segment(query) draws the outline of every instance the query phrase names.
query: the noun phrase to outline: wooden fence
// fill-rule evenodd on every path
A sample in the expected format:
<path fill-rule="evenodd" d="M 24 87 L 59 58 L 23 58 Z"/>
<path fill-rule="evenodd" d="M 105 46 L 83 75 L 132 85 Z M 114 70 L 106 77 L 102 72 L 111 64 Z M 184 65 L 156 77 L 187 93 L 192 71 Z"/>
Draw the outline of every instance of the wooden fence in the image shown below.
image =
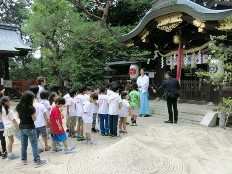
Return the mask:
<path fill-rule="evenodd" d="M 36 85 L 36 80 L 13 80 L 12 83 L 12 89 L 13 89 L 21 93 L 23 93 L 27 90 L 33 85 Z"/>
<path fill-rule="evenodd" d="M 186 100 L 202 101 L 206 101 L 206 94 L 205 92 L 207 88 L 206 89 L 206 84 L 204 83 L 200 83 L 199 81 L 193 80 L 182 80 L 181 83 L 181 99 Z"/>

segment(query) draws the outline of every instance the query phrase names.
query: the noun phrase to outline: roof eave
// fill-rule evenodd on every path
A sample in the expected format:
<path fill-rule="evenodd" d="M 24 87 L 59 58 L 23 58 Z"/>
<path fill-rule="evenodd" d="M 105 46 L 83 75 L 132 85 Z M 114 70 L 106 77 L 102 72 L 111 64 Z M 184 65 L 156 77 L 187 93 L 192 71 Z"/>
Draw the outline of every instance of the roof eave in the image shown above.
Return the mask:
<path fill-rule="evenodd" d="M 224 20 L 230 16 L 232 15 L 232 9 L 226 10 L 208 10 L 208 14 L 203 11 L 197 11 L 193 8 L 184 4 L 176 4 L 171 6 L 170 6 L 156 10 L 152 10 L 152 9 L 145 15 L 141 21 L 136 27 L 136 28 L 131 31 L 131 32 L 126 34 L 119 37 L 118 36 L 118 41 L 120 42 L 124 42 L 128 41 L 132 39 L 140 33 L 141 33 L 147 24 L 152 20 L 153 20 L 158 17 L 163 16 L 167 14 L 178 12 L 186 13 L 187 14 L 197 19 L 204 21 L 219 21 Z"/>

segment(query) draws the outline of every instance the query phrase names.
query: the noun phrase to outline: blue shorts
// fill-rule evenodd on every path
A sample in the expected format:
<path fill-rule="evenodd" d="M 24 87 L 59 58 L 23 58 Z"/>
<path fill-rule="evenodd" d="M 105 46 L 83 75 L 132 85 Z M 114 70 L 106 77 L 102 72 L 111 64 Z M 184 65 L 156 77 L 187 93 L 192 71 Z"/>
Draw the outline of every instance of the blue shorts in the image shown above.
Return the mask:
<path fill-rule="evenodd" d="M 66 141 L 67 139 L 66 133 L 64 132 L 65 133 L 58 134 L 54 134 L 52 135 L 52 139 L 53 141 L 62 142 Z"/>

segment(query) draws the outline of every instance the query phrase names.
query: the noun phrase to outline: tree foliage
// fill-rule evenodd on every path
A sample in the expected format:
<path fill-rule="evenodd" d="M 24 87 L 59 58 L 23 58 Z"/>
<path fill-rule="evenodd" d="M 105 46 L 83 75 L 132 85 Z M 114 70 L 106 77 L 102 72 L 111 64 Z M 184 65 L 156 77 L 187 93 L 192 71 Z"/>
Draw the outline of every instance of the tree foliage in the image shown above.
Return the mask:
<path fill-rule="evenodd" d="M 23 20 L 27 19 L 27 9 L 29 9 L 31 5 L 32 1 L 30 0 L 1 0 L 0 5 L 0 21 L 4 23 L 10 24 L 21 25 L 23 21 Z"/>

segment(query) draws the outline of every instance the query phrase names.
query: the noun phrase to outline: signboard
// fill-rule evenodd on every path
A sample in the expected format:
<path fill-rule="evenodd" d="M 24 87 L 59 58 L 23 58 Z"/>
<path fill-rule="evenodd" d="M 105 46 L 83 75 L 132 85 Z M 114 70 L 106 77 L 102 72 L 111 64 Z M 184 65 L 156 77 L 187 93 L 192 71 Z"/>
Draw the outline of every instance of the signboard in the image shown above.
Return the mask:
<path fill-rule="evenodd" d="M 4 80 L 3 83 L 4 81 L 4 85 L 2 85 L 6 88 L 12 88 L 12 80 Z"/>

